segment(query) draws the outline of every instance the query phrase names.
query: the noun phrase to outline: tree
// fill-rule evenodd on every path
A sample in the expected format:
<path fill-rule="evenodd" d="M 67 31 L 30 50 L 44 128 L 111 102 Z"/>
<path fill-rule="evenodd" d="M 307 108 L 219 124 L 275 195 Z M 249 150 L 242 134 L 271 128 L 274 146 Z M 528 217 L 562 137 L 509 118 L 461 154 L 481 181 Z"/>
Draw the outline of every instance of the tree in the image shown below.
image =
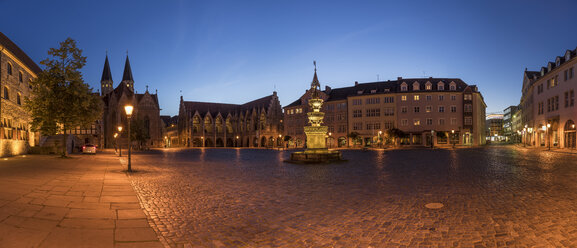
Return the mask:
<path fill-rule="evenodd" d="M 40 62 L 45 68 L 31 84 L 33 90 L 30 98 L 25 99 L 25 107 L 30 113 L 32 117 L 32 129 L 38 131 L 47 136 L 54 135 L 61 133 L 65 134 L 67 130 L 78 127 L 88 127 L 95 121 L 100 118 L 102 109 L 100 100 L 98 96 L 92 93 L 92 89 L 88 85 L 84 83 L 80 69 L 86 64 L 86 57 L 82 56 L 82 50 L 76 47 L 76 42 L 68 37 L 65 41 L 61 42 L 59 48 L 50 48 L 48 52 L 49 57 Z M 63 135 L 63 144 L 62 156 L 67 157 L 67 150 L 66 135 Z"/>
<path fill-rule="evenodd" d="M 352 132 L 348 134 L 347 133 L 347 137 L 351 138 L 354 143 L 355 141 L 355 145 L 356 144 L 358 137 L 359 139 L 360 134 L 357 132 Z M 350 147 L 350 142 L 349 145 Z"/>
<path fill-rule="evenodd" d="M 145 121 L 141 119 L 137 118 L 131 120 L 131 140 L 133 141 L 137 141 L 139 145 L 139 148 L 142 149 L 142 148 L 145 143 L 150 137 L 149 131 L 146 127 Z"/>
<path fill-rule="evenodd" d="M 396 147 L 397 143 L 397 139 L 405 135 L 403 131 L 399 129 L 395 128 L 391 128 L 393 129 L 387 129 L 386 132 L 387 137 L 391 138 L 392 140 L 392 142 Z"/>

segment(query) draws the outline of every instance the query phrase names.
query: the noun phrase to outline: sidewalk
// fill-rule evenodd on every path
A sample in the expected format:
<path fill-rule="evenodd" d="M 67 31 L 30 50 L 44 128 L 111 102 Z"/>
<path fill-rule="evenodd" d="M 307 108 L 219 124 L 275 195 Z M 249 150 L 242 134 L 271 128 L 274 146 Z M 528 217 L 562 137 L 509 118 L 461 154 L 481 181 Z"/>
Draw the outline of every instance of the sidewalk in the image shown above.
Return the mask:
<path fill-rule="evenodd" d="M 118 157 L 111 153 L 104 152 L 96 155 L 74 155 L 69 159 L 62 159 L 54 155 L 30 155 L 0 159 L 0 247 L 160 247 L 164 247 L 151 227 L 127 176 L 120 164 Z"/>
<path fill-rule="evenodd" d="M 534 150 L 542 152 L 553 152 L 562 153 L 573 154 L 577 154 L 577 150 L 575 149 L 564 148 L 552 147 L 549 150 L 545 145 L 545 147 L 525 146 L 524 146 L 521 144 L 515 144 L 514 146 L 518 148 L 520 148 Z"/>

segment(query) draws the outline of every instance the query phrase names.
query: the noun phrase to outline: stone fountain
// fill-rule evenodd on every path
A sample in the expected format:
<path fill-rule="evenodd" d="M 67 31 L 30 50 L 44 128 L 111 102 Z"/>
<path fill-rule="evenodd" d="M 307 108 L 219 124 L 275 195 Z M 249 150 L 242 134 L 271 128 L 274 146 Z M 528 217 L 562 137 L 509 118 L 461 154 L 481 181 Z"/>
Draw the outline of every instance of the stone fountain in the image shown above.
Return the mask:
<path fill-rule="evenodd" d="M 290 162 L 305 163 L 321 163 L 335 161 L 342 161 L 342 156 L 339 151 L 329 150 L 326 145 L 326 136 L 328 132 L 328 127 L 322 125 L 324 117 L 324 113 L 320 111 L 323 104 L 323 99 L 320 98 L 320 84 L 317 77 L 316 70 L 316 62 L 315 65 L 315 71 L 310 90 L 309 89 L 310 97 L 308 103 L 312 111 L 307 113 L 310 125 L 303 128 L 306 135 L 306 139 L 307 149 L 302 152 L 295 152 L 291 154 Z"/>

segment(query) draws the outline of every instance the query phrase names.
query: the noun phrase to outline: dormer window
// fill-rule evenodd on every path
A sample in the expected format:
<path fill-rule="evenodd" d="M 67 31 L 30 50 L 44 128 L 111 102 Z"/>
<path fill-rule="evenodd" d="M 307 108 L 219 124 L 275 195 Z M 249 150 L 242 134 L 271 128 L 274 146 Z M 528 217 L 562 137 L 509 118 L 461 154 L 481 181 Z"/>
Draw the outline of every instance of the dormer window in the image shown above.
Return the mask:
<path fill-rule="evenodd" d="M 548 64 L 547 70 L 549 73 L 552 69 L 552 64 L 550 61 Z"/>
<path fill-rule="evenodd" d="M 408 89 L 407 90 L 407 85 L 404 81 L 401 85 L 401 91 L 407 91 Z"/>
<path fill-rule="evenodd" d="M 439 82 L 437 86 L 439 91 L 445 90 L 444 89 L 444 83 L 443 82 Z"/>
<path fill-rule="evenodd" d="M 546 68 L 542 67 L 541 71 L 540 75 L 541 74 L 542 77 L 543 75 L 544 77 L 545 73 Z"/>
<path fill-rule="evenodd" d="M 418 82 L 414 82 L 413 85 L 413 91 L 419 91 L 420 89 L 420 84 Z"/>
<path fill-rule="evenodd" d="M 372 91 L 371 89 L 371 94 L 373 94 L 377 92 L 376 88 L 375 90 L 374 88 Z"/>
<path fill-rule="evenodd" d="M 456 89 L 456 83 L 455 82 L 451 82 L 450 85 L 450 89 L 451 91 L 455 91 Z"/>
<path fill-rule="evenodd" d="M 571 58 L 571 51 L 567 51 L 565 55 L 565 61 L 569 61 Z"/>
<path fill-rule="evenodd" d="M 425 85 L 425 89 L 428 90 L 432 90 L 432 84 L 429 82 L 428 81 Z"/>
<path fill-rule="evenodd" d="M 558 57 L 557 56 L 556 63 L 556 67 L 559 67 L 561 63 L 561 59 Z"/>
<path fill-rule="evenodd" d="M 358 96 L 359 95 L 363 94 L 363 92 L 364 91 L 360 90 L 358 91 L 357 92 Z"/>

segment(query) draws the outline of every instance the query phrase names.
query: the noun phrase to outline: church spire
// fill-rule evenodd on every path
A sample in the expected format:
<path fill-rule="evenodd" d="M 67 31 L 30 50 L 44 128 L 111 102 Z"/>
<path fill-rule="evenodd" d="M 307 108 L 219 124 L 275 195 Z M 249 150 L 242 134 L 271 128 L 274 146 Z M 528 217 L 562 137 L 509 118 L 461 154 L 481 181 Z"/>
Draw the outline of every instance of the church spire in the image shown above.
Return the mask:
<path fill-rule="evenodd" d="M 127 87 L 133 91 L 134 91 L 134 86 L 133 88 L 134 82 L 130 64 L 129 59 L 127 54 L 125 65 L 122 81 L 121 83 L 126 85 L 126 87 Z"/>
<path fill-rule="evenodd" d="M 113 82 L 111 74 L 111 72 L 107 55 L 106 54 L 105 61 L 103 71 L 101 79 L 101 94 L 104 95 L 112 91 L 113 87 Z"/>
<path fill-rule="evenodd" d="M 106 81 L 112 81 L 112 79 L 111 72 L 107 55 L 106 54 L 105 61 L 105 62 L 101 79 L 101 82 Z"/>

